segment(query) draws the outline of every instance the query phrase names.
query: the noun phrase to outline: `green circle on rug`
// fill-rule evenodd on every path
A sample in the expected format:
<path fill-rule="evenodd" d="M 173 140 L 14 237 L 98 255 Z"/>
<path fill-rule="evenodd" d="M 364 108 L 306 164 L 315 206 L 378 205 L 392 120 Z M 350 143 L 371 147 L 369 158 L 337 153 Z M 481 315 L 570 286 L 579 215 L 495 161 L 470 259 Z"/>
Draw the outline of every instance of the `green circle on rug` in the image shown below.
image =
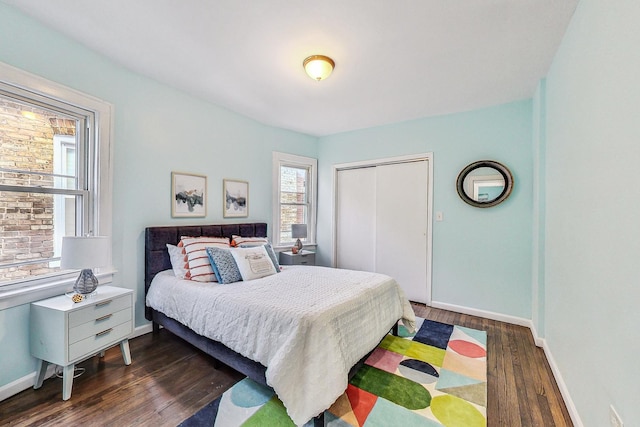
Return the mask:
<path fill-rule="evenodd" d="M 433 397 L 431 401 L 431 409 L 437 420 L 447 427 L 486 427 L 486 419 L 484 415 L 476 409 L 473 405 L 462 399 L 449 395 L 444 395 Z"/>

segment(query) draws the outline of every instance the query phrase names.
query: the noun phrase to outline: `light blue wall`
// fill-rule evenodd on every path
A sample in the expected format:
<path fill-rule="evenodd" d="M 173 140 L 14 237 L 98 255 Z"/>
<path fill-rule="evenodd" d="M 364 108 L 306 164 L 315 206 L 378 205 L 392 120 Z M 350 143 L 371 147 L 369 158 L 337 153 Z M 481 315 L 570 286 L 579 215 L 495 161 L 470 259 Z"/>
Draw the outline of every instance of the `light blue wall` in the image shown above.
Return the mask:
<path fill-rule="evenodd" d="M 222 178 L 233 178 L 250 181 L 249 220 L 271 221 L 271 151 L 279 151 L 316 157 L 316 138 L 269 127 L 210 104 L 128 71 L 28 18 L 6 5 L 0 4 L 0 61 L 100 98 L 115 105 L 113 213 L 113 260 L 117 273 L 114 284 L 135 290 L 137 294 L 136 311 L 136 326 L 144 325 L 143 276 L 143 228 L 152 225 L 222 222 Z M 0 312 L 0 387 L 34 371 L 36 361 L 30 357 L 28 346 L 28 304 Z M 170 171 L 199 173 L 208 176 L 208 213 L 206 218 L 196 221 L 188 219 L 172 219 L 170 215 Z"/>
<path fill-rule="evenodd" d="M 423 119 L 320 138 L 319 147 L 318 259 L 327 266 L 331 262 L 332 194 L 333 164 L 429 152 L 434 152 L 434 212 L 442 211 L 445 221 L 433 223 L 433 301 L 446 303 L 525 318 L 531 318 L 532 176 L 532 101 L 528 100 L 470 112 Z M 515 186 L 511 197 L 499 206 L 488 209 L 475 208 L 466 204 L 458 197 L 455 184 L 458 173 L 469 163 L 484 159 L 498 160 L 510 168 L 515 178 Z"/>
<path fill-rule="evenodd" d="M 636 0 L 583 0 L 579 4 L 547 77 L 546 212 L 546 288 L 545 311 L 546 339 L 584 424 L 596 427 L 608 425 L 608 406 L 613 403 L 626 425 L 638 425 L 640 418 L 640 365 L 637 358 L 640 353 L 640 311 L 638 307 L 640 300 L 640 187 L 637 183 L 640 155 L 640 30 L 640 3 Z"/>

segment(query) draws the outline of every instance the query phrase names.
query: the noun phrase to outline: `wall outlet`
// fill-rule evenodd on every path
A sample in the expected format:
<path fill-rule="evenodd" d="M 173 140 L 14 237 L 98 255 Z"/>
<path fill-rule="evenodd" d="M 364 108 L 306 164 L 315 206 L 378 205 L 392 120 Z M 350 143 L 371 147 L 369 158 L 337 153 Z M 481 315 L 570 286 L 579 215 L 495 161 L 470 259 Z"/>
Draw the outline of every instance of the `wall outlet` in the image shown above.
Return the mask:
<path fill-rule="evenodd" d="M 622 421 L 620 417 L 613 406 L 614 405 L 610 405 L 609 412 L 610 423 L 611 427 L 624 427 Z"/>

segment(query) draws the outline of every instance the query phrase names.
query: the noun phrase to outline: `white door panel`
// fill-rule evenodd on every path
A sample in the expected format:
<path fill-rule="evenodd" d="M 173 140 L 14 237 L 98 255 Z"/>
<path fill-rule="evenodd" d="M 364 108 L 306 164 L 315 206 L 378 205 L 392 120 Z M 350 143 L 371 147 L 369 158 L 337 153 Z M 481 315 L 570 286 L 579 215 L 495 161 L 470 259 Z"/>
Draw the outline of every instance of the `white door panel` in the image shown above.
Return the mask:
<path fill-rule="evenodd" d="M 394 277 L 403 289 L 407 298 L 413 301 L 427 303 L 427 270 L 426 266 L 427 252 L 427 161 L 376 166 L 376 271 Z"/>
<path fill-rule="evenodd" d="M 338 190 L 336 206 L 337 227 L 336 232 L 336 259 L 338 268 L 375 272 L 375 208 L 376 204 L 375 187 L 375 167 L 370 168 L 351 169 L 339 171 L 337 175 L 338 183 Z"/>
<path fill-rule="evenodd" d="M 427 261 L 428 251 L 428 193 L 429 161 L 421 160 L 338 170 L 336 174 L 336 267 L 341 268 L 378 272 L 391 276 L 399 283 L 409 300 L 424 303 L 429 302 Z"/>

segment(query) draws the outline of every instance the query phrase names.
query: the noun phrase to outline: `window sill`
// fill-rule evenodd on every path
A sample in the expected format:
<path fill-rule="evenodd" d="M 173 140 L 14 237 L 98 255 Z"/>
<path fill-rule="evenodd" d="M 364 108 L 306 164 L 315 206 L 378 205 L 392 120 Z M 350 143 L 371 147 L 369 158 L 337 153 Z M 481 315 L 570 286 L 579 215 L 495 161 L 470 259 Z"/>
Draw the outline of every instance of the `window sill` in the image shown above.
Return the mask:
<path fill-rule="evenodd" d="M 25 283 L 23 287 L 8 289 L 4 290 L 0 287 L 0 310 L 4 310 L 13 307 L 26 304 L 62 294 L 66 292 L 71 291 L 79 273 L 74 273 L 49 279 L 49 280 L 32 284 Z M 108 271 L 95 274 L 99 281 L 99 286 L 112 283 L 115 270 Z"/>
<path fill-rule="evenodd" d="M 274 245 L 274 250 L 277 252 L 287 251 L 291 250 L 292 246 L 294 246 L 293 242 L 290 244 L 275 246 Z M 318 244 L 314 243 L 303 244 L 303 248 L 309 250 L 315 250 L 317 249 L 317 245 Z"/>

